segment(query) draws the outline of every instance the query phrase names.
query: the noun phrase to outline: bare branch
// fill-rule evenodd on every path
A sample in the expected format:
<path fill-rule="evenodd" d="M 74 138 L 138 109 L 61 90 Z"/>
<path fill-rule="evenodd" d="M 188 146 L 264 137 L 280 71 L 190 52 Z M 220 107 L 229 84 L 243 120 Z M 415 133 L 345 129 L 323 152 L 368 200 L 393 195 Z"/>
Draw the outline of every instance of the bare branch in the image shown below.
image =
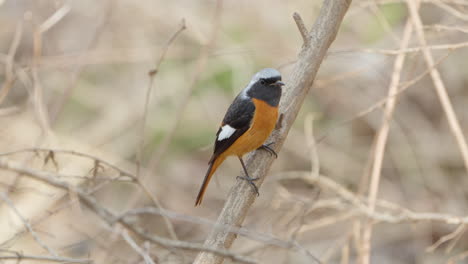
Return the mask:
<path fill-rule="evenodd" d="M 305 25 L 299 13 L 295 12 L 294 11 L 293 17 L 295 21 L 299 31 L 302 37 L 304 45 L 307 46 L 311 45 L 310 44 L 309 38 L 309 34 Z"/>
<path fill-rule="evenodd" d="M 89 259 L 77 259 L 61 257 L 49 256 L 42 256 L 26 255 L 19 252 L 2 250 L 3 251 L 12 254 L 11 256 L 0 256 L 0 261 L 5 260 L 16 260 L 18 264 L 19 263 L 23 260 L 33 260 L 37 262 L 46 262 L 73 263 L 93 263 L 93 261 Z"/>
<path fill-rule="evenodd" d="M 169 239 L 154 235 L 152 235 L 139 227 L 134 225 L 128 220 L 124 219 L 120 219 L 110 211 L 97 202 L 94 197 L 88 195 L 81 189 L 65 182 L 57 179 L 60 175 L 56 173 L 35 170 L 28 168 L 26 168 L 14 162 L 9 161 L 4 158 L 0 158 L 0 168 L 6 170 L 17 172 L 23 175 L 66 191 L 72 190 L 79 197 L 83 204 L 95 213 L 104 221 L 109 225 L 113 225 L 116 221 L 121 224 L 127 229 L 137 235 L 141 238 L 162 246 L 165 247 L 182 249 L 196 251 L 206 251 L 218 255 L 243 263 L 257 263 L 257 262 L 249 258 L 244 257 L 224 249 L 218 249 L 194 243 Z"/>
<path fill-rule="evenodd" d="M 0 89 L 0 104 L 2 103 L 8 94 L 15 80 L 14 69 L 13 71 L 14 61 L 15 55 L 21 39 L 23 30 L 23 25 L 21 21 L 17 24 L 14 37 L 9 49 L 5 67 L 5 80 L 3 84 Z"/>
<path fill-rule="evenodd" d="M 377 222 L 393 224 L 400 223 L 413 223 L 425 221 L 443 223 L 449 225 L 468 225 L 468 216 L 463 217 L 440 213 L 426 212 L 415 212 L 401 206 L 381 200 L 377 200 L 376 203 L 379 207 L 391 207 L 391 210 L 383 212 L 379 211 L 371 212 L 368 205 L 368 201 L 350 191 L 346 188 L 325 175 L 321 175 L 315 179 L 310 179 L 310 172 L 306 171 L 297 171 L 282 174 L 281 181 L 292 180 L 300 180 L 307 186 L 311 188 L 320 187 L 331 191 L 337 195 L 347 203 L 328 203 L 320 208 L 333 208 L 342 210 L 344 208 L 348 208 L 364 216 L 372 219 Z"/>
<path fill-rule="evenodd" d="M 169 129 L 167 134 L 164 138 L 159 146 L 158 150 L 154 152 L 148 166 L 150 171 L 156 171 L 164 154 L 165 154 L 175 134 L 192 94 L 208 62 L 209 53 L 215 44 L 220 25 L 220 21 L 223 4 L 223 0 L 217 0 L 213 18 L 211 23 L 213 26 L 211 30 L 209 38 L 206 44 L 202 46 L 202 48 L 197 60 L 194 73 L 189 83 L 186 93 L 180 96 L 180 105 L 179 105 L 174 118 L 173 117 L 174 122 Z"/>
<path fill-rule="evenodd" d="M 143 113 L 141 121 L 140 134 L 140 139 L 137 154 L 137 167 L 136 178 L 140 185 L 148 196 L 150 197 L 152 201 L 157 207 L 161 208 L 161 204 L 156 196 L 151 193 L 148 189 L 145 184 L 142 184 L 139 177 L 140 172 L 140 168 L 143 158 L 143 151 L 145 143 L 145 134 L 147 118 L 148 110 L 149 103 L 154 84 L 154 81 L 160 66 L 165 57 L 165 56 L 171 45 L 182 31 L 186 29 L 185 20 L 183 20 L 178 30 L 174 32 L 172 36 L 168 40 L 162 51 L 158 60 L 156 61 L 155 66 L 148 74 L 149 76 L 149 81 L 145 98 Z M 178 239 L 173 226 L 169 219 L 163 216 L 163 219 L 165 223 L 170 236 L 176 240 Z"/>
<path fill-rule="evenodd" d="M 145 263 L 146 264 L 155 264 L 154 262 L 148 254 L 139 246 L 136 243 L 131 237 L 126 230 L 125 230 L 121 232 L 121 235 L 127 243 L 128 244 L 144 259 Z"/>
<path fill-rule="evenodd" d="M 17 216 L 23 223 L 23 224 L 34 239 L 39 245 L 47 251 L 53 256 L 56 257 L 58 256 L 56 252 L 51 248 L 44 243 L 38 236 L 34 230 L 32 228 L 30 224 L 21 214 L 6 194 L 2 193 L 0 193 L 0 199 L 2 199 L 14 212 Z"/>
<path fill-rule="evenodd" d="M 317 72 L 321 63 L 324 58 L 329 47 L 336 37 L 341 22 L 351 2 L 350 0 L 325 0 L 319 15 L 309 35 L 310 43 L 309 47 L 304 46 L 300 53 L 291 75 L 287 80 L 287 86 L 285 87 L 280 106 L 280 111 L 283 117 L 280 120 L 277 127 L 268 140 L 268 142 L 275 142 L 275 151 L 277 152 L 282 146 L 290 129 L 315 78 Z M 250 207 L 254 201 L 256 196 L 252 191 L 248 183 L 238 180 L 236 184 L 231 190 L 223 209 L 218 218 L 218 223 L 228 224 L 234 226 L 240 226 L 245 218 Z M 261 185 L 273 162 L 273 158 L 265 153 L 255 152 L 248 156 L 247 163 L 249 170 L 249 174 L 254 177 L 258 177 L 257 186 Z M 229 249 L 237 236 L 224 229 L 214 227 L 205 242 L 205 246 L 221 249 Z M 207 252 L 202 252 L 197 257 L 194 263 L 200 264 L 215 263 L 222 263 L 224 258 Z"/>
<path fill-rule="evenodd" d="M 432 68 L 430 73 L 435 89 L 447 118 L 451 130 L 460 150 L 462 158 L 464 162 L 465 168 L 468 173 L 468 146 L 464 135 L 448 94 L 439 72 L 436 68 Z M 422 52 L 428 68 L 434 67 L 434 59 L 431 52 L 427 47 L 427 41 L 423 29 L 423 25 L 418 10 L 418 5 L 412 1 L 408 0 L 407 3 L 410 13 L 411 20 L 415 26 L 416 32 L 420 43 L 423 47 Z"/>
<path fill-rule="evenodd" d="M 384 113 L 382 117 L 381 126 L 376 136 L 376 143 L 374 151 L 374 156 L 372 166 L 371 180 L 369 184 L 369 192 L 368 196 L 369 202 L 369 208 L 372 214 L 374 212 L 375 208 L 381 175 L 381 170 L 387 141 L 390 128 L 390 122 L 391 122 L 397 99 L 396 95 L 398 91 L 398 87 L 401 77 L 401 73 L 406 57 L 405 53 L 401 53 L 397 57 L 394 62 L 391 80 L 388 91 L 388 100 L 386 103 Z M 365 264 L 370 263 L 370 252 L 372 228 L 372 219 L 369 219 L 364 227 L 362 238 L 362 263 Z M 400 45 L 400 49 L 403 49 L 407 47 L 411 38 L 413 26 L 409 19 L 406 24 L 402 39 Z"/>

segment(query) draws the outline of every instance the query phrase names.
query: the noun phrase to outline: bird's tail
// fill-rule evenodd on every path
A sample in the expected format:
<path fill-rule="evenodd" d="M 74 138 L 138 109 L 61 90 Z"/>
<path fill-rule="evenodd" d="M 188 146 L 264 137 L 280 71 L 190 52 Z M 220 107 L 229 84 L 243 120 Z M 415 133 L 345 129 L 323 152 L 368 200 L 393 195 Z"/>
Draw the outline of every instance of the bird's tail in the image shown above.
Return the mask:
<path fill-rule="evenodd" d="M 212 160 L 209 163 L 209 167 L 202 184 L 197 197 L 195 205 L 196 206 L 200 205 L 209 182 L 212 176 L 219 166 L 225 159 L 222 155 Z"/>

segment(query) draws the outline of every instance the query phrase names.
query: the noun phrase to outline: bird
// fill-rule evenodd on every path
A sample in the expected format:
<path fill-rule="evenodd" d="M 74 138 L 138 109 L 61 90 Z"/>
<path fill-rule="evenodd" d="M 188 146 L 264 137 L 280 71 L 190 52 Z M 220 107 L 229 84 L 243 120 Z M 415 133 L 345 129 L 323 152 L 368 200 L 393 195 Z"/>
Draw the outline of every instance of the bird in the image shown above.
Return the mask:
<path fill-rule="evenodd" d="M 213 153 L 209 161 L 209 166 L 196 199 L 195 206 L 200 205 L 212 175 L 228 156 L 237 156 L 244 170 L 245 176 L 237 177 L 248 181 L 258 196 L 258 189 L 254 182 L 257 178 L 251 178 L 248 173 L 244 162 L 242 158 L 245 154 L 257 149 L 263 149 L 277 157 L 276 152 L 269 146 L 273 143 L 267 144 L 263 144 L 267 139 L 275 127 L 278 117 L 278 108 L 282 92 L 282 86 L 284 86 L 280 72 L 272 68 L 265 68 L 254 74 L 251 80 L 248 84 L 237 96 L 229 107 L 219 128 L 216 137 Z"/>

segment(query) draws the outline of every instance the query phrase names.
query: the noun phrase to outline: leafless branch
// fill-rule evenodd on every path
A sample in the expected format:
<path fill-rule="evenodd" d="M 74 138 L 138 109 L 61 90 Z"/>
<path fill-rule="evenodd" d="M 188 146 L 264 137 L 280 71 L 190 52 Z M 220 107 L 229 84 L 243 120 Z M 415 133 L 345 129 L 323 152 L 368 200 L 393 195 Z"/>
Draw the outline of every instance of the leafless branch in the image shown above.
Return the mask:
<path fill-rule="evenodd" d="M 308 37 L 309 34 L 307 29 L 299 13 L 295 12 L 293 15 L 293 17 L 295 21 L 299 31 L 302 37 L 304 45 L 307 46 L 311 45 L 310 44 Z"/>
<path fill-rule="evenodd" d="M 41 256 L 27 255 L 19 252 L 11 251 L 0 250 L 0 251 L 4 251 L 6 253 L 13 254 L 9 256 L 5 255 L 0 255 L 0 261 L 7 260 L 16 260 L 18 264 L 19 263 L 23 260 L 32 260 L 38 262 L 45 262 L 74 263 L 93 263 L 93 261 L 89 259 L 77 259 L 60 257 L 52 256 Z"/>
<path fill-rule="evenodd" d="M 165 247 L 197 251 L 206 251 L 218 255 L 243 263 L 257 263 L 257 262 L 249 258 L 244 257 L 224 249 L 218 249 L 201 245 L 200 244 L 174 240 L 150 234 L 144 230 L 137 226 L 132 224 L 129 220 L 123 218 L 119 218 L 110 211 L 101 205 L 91 196 L 79 188 L 71 185 L 66 182 L 56 179 L 61 177 L 56 173 L 35 170 L 24 167 L 14 162 L 9 161 L 4 158 L 0 158 L 0 168 L 6 170 L 15 172 L 63 190 L 66 191 L 72 190 L 80 198 L 81 202 L 100 217 L 105 222 L 110 225 L 114 225 L 116 221 L 130 231 L 136 234 L 141 238 L 162 246 Z"/>
<path fill-rule="evenodd" d="M 145 263 L 146 264 L 155 264 L 154 262 L 148 254 L 139 246 L 137 244 L 131 237 L 126 230 L 122 230 L 121 235 L 123 238 L 132 248 L 134 250 L 144 259 Z"/>
<path fill-rule="evenodd" d="M 154 81 L 159 69 L 161 64 L 165 57 L 168 50 L 171 45 L 182 31 L 186 29 L 185 20 L 182 20 L 180 27 L 173 34 L 168 40 L 166 44 L 162 50 L 159 58 L 155 63 L 155 67 L 148 72 L 149 77 L 149 81 L 145 98 L 143 113 L 141 121 L 139 146 L 137 152 L 137 167 L 136 178 L 140 183 L 140 185 L 148 196 L 150 197 L 152 201 L 157 207 L 161 208 L 161 204 L 156 196 L 149 191 L 145 184 L 141 184 L 140 176 L 140 168 L 143 158 L 143 153 L 145 142 L 145 135 L 146 125 L 148 110 L 149 103 L 154 84 Z M 173 226 L 169 219 L 163 216 L 163 219 L 166 225 L 168 231 L 171 238 L 176 240 L 178 239 Z"/>
<path fill-rule="evenodd" d="M 40 80 L 39 76 L 38 71 L 39 66 L 42 55 L 43 45 L 43 35 L 54 26 L 68 14 L 71 10 L 71 6 L 69 2 L 66 2 L 42 23 L 35 30 L 33 40 L 33 51 L 34 55 L 32 63 L 32 72 L 34 92 L 34 98 L 36 114 L 43 133 L 47 135 L 51 132 L 50 121 L 48 116 L 48 112 L 44 100 L 43 89 Z"/>
<path fill-rule="evenodd" d="M 220 25 L 220 22 L 223 4 L 223 0 L 217 0 L 213 19 L 211 24 L 213 25 L 207 43 L 203 45 L 200 53 L 197 59 L 197 62 L 195 67 L 195 71 L 189 83 L 186 93 L 180 96 L 180 104 L 173 119 L 174 123 L 170 127 L 166 135 L 159 146 L 159 147 L 152 156 L 149 162 L 148 167 L 150 171 L 157 171 L 161 160 L 170 145 L 184 113 L 187 105 L 198 82 L 208 62 L 209 53 L 214 46 L 216 41 Z"/>
<path fill-rule="evenodd" d="M 275 149 L 278 153 L 302 105 L 303 101 L 313 82 L 320 65 L 325 56 L 328 49 L 335 38 L 342 20 L 351 2 L 350 0 L 325 0 L 318 17 L 308 36 L 310 43 L 309 47 L 304 46 L 300 52 L 298 60 L 293 69 L 292 74 L 287 80 L 287 85 L 284 90 L 281 102 L 280 109 L 282 116 L 277 127 L 270 137 L 268 142 L 275 142 Z M 240 226 L 244 220 L 250 207 L 254 201 L 255 195 L 246 181 L 238 181 L 231 190 L 220 214 L 218 218 L 218 223 L 228 224 L 234 226 Z M 272 164 L 273 160 L 267 153 L 255 152 L 247 158 L 247 166 L 249 169 L 249 174 L 254 177 L 258 177 L 257 186 L 261 185 Z M 205 246 L 223 249 L 229 249 L 237 236 L 222 228 L 213 228 L 205 242 Z M 222 263 L 224 258 L 216 255 L 205 252 L 201 252 L 197 257 L 194 263 L 201 264 Z"/>
<path fill-rule="evenodd" d="M 385 149 L 390 128 L 390 122 L 391 122 L 397 99 L 396 95 L 398 91 L 398 87 L 401 78 L 401 74 L 405 60 L 405 53 L 401 53 L 397 57 L 394 62 L 392 75 L 390 85 L 389 83 L 388 96 L 389 100 L 386 103 L 384 113 L 382 117 L 381 126 L 376 136 L 376 143 L 374 151 L 374 156 L 372 164 L 371 180 L 369 184 L 369 192 L 368 196 L 369 202 L 369 208 L 372 214 L 375 208 L 381 175 L 381 171 Z M 366 264 L 370 263 L 371 236 L 373 223 L 372 224 L 372 219 L 369 219 L 364 227 L 362 238 L 362 263 Z M 406 48 L 409 44 L 413 28 L 412 23 L 408 20 L 406 24 L 402 39 L 400 45 L 400 50 Z"/>
<path fill-rule="evenodd" d="M 413 223 L 425 221 L 430 222 L 435 222 L 459 226 L 468 224 L 468 216 L 461 217 L 447 214 L 428 212 L 415 212 L 404 207 L 381 200 L 377 200 L 375 204 L 382 208 L 387 207 L 387 211 L 381 212 L 380 210 L 371 212 L 368 201 L 363 197 L 357 195 L 350 191 L 346 188 L 325 175 L 321 175 L 315 179 L 310 178 L 310 172 L 304 171 L 298 171 L 294 172 L 283 173 L 281 176 L 281 181 L 292 180 L 300 180 L 307 186 L 311 188 L 319 187 L 331 191 L 342 199 L 346 203 L 340 202 L 328 203 L 320 208 L 333 208 L 341 210 L 348 209 L 366 217 L 370 218 L 376 222 L 393 224 L 400 223 Z M 317 202 L 317 206 L 321 203 Z"/>
<path fill-rule="evenodd" d="M 38 236 L 34 230 L 32 228 L 30 224 L 21 214 L 6 194 L 2 193 L 0 193 L 0 199 L 2 199 L 14 212 L 21 221 L 28 231 L 32 236 L 37 243 L 43 248 L 50 253 L 53 257 L 57 257 L 58 256 L 56 252 L 42 241 Z"/>
<path fill-rule="evenodd" d="M 439 71 L 433 67 L 430 73 L 436 91 L 447 118 L 451 130 L 460 150 L 462 158 L 464 162 L 465 168 L 468 173 L 468 145 L 467 143 L 456 114 L 454 110 L 443 81 L 442 80 Z M 407 3 L 410 13 L 411 20 L 415 26 L 416 32 L 420 43 L 423 48 L 422 52 L 428 68 L 431 68 L 434 64 L 434 59 L 432 54 L 427 47 L 427 43 L 424 31 L 423 30 L 423 25 L 418 10 L 418 5 L 412 1 L 408 0 Z"/>
<path fill-rule="evenodd" d="M 15 55 L 21 39 L 23 30 L 23 26 L 22 22 L 19 22 L 16 28 L 14 37 L 9 49 L 5 67 L 5 80 L 3 84 L 0 89 L 0 104 L 2 103 L 8 94 L 15 80 L 14 69 L 14 61 Z"/>
<path fill-rule="evenodd" d="M 329 54 L 335 54 L 352 52 L 356 52 L 375 53 L 386 55 L 398 55 L 402 53 L 412 53 L 419 52 L 426 48 L 429 50 L 454 50 L 468 47 L 468 42 L 459 42 L 461 43 L 443 44 L 433 45 L 429 45 L 425 47 L 421 46 L 406 48 L 402 50 L 382 49 L 354 49 L 338 50 L 330 51 Z"/>

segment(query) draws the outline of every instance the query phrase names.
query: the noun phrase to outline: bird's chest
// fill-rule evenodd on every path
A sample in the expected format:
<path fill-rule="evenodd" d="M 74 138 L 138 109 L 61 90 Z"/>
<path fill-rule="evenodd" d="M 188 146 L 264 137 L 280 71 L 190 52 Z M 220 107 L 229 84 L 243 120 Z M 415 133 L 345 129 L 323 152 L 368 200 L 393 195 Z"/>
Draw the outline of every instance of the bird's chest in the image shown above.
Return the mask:
<path fill-rule="evenodd" d="M 256 109 L 252 122 L 251 127 L 247 132 L 258 137 L 258 140 L 262 142 L 258 143 L 261 145 L 268 137 L 274 128 L 276 124 L 278 116 L 278 111 L 277 107 L 273 107 L 261 100 L 253 99 Z"/>
<path fill-rule="evenodd" d="M 273 107 L 269 105 L 265 102 L 257 99 L 253 99 L 255 106 L 255 113 L 251 123 L 251 127 L 236 141 L 235 154 L 238 155 L 242 155 L 246 153 L 254 150 L 260 147 L 265 141 L 269 136 L 273 130 L 276 124 L 278 116 L 278 111 L 277 107 Z"/>

